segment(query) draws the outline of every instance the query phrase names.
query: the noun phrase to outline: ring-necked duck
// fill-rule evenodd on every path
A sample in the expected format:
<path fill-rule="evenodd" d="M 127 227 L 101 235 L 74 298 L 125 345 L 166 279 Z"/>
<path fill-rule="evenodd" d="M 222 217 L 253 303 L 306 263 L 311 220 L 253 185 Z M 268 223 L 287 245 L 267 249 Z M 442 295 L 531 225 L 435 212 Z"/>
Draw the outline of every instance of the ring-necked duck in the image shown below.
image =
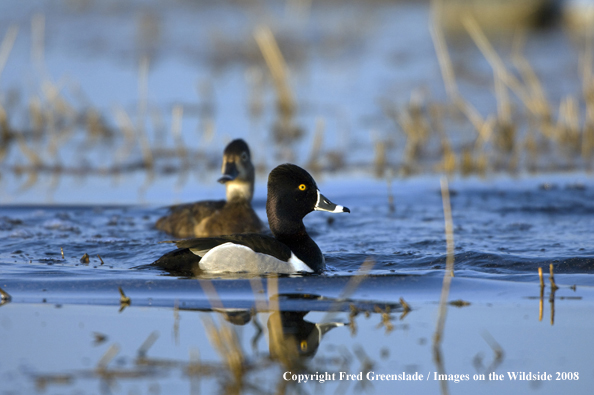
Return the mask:
<path fill-rule="evenodd" d="M 206 237 L 238 233 L 255 233 L 263 231 L 262 223 L 253 209 L 251 205 L 254 189 L 255 170 L 251 160 L 249 146 L 241 139 L 236 139 L 229 143 L 223 153 L 222 177 L 218 181 L 226 185 L 226 200 L 203 201 L 173 206 L 168 214 L 157 221 L 156 228 L 179 238 L 198 237 Z"/>
<path fill-rule="evenodd" d="M 297 166 L 290 164 L 285 164 L 277 167 L 270 173 L 268 181 L 268 194 L 266 208 L 270 229 L 274 237 L 257 234 L 237 234 L 218 237 L 183 240 L 176 242 L 178 249 L 168 253 L 153 263 L 175 274 L 188 275 L 196 274 L 201 271 L 214 272 L 288 273 L 305 272 L 321 273 L 325 267 L 325 259 L 320 249 L 307 233 L 303 221 L 304 216 L 315 210 L 337 213 L 350 212 L 348 208 L 332 203 L 320 193 L 314 180 L 308 172 Z"/>

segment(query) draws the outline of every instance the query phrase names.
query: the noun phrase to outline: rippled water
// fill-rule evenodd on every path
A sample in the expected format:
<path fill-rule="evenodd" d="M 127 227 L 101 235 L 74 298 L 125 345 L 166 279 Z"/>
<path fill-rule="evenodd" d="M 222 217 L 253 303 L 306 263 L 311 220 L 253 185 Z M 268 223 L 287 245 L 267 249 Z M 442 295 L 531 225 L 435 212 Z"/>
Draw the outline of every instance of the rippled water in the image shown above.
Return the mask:
<path fill-rule="evenodd" d="M 347 381 L 301 384 L 282 378 L 287 369 L 268 357 L 276 352 L 261 334 L 271 317 L 269 308 L 257 308 L 261 300 L 279 302 L 285 334 L 322 333 L 304 359 L 309 372 L 378 374 L 421 373 L 432 378 L 428 383 L 402 382 L 399 388 L 435 394 L 444 384 L 457 392 L 534 390 L 550 394 L 565 390 L 583 394 L 593 381 L 590 352 L 580 345 L 594 328 L 591 318 L 594 253 L 591 241 L 594 207 L 594 181 L 585 175 L 531 177 L 526 179 L 452 180 L 450 184 L 455 244 L 455 277 L 449 298 L 467 307 L 449 307 L 442 358 L 447 362 L 445 372 L 472 376 L 517 371 L 578 372 L 581 380 L 544 382 L 446 382 L 434 378 L 442 369 L 432 361 L 431 343 L 445 262 L 444 218 L 438 178 L 432 177 L 393 181 L 391 207 L 386 183 L 352 178 L 326 179 L 318 184 L 327 197 L 351 208 L 351 214 L 337 215 L 315 212 L 306 217 L 306 226 L 327 257 L 328 270 L 323 275 L 280 278 L 277 292 L 266 278 L 243 279 L 228 275 L 205 276 L 196 280 L 172 277 L 155 268 L 136 268 L 150 263 L 172 247 L 158 242 L 169 238 L 152 227 L 165 208 L 150 206 L 4 206 L 0 208 L 0 285 L 13 299 L 0 309 L 1 352 L 11 357 L 0 363 L 1 388 L 15 394 L 66 388 L 83 392 L 170 391 L 194 393 L 199 388 L 228 393 L 229 376 L 212 346 L 210 319 L 225 327 L 216 317 L 232 322 L 245 356 L 253 368 L 245 375 L 242 392 L 258 391 L 347 390 L 356 394 L 364 384 L 372 391 L 394 390 L 394 382 Z M 537 269 L 553 263 L 559 290 L 538 292 Z M 366 259 L 375 262 L 370 274 L 353 287 L 353 275 Z M 193 357 L 188 360 L 188 351 L 199 350 L 207 370 L 191 374 Z M 258 214 L 264 218 L 263 188 L 259 188 L 255 203 Z M 124 290 L 133 305 L 121 304 L 118 287 Z M 146 339 L 156 342 L 148 355 L 141 344 Z M 85 252 L 91 258 L 88 264 L 80 262 Z M 405 313 L 403 298 L 413 310 Z M 104 355 L 120 354 L 114 362 Z M 541 347 L 554 342 L 558 347 Z"/>
<path fill-rule="evenodd" d="M 594 268 L 594 248 L 591 242 L 594 208 L 594 184 L 588 176 L 558 175 L 517 179 L 505 178 L 488 181 L 474 180 L 455 180 L 450 183 L 455 242 L 456 271 L 460 276 L 508 279 L 523 281 L 534 280 L 538 268 L 553 264 L 557 273 L 571 275 L 571 281 L 592 286 L 591 272 Z M 323 192 L 333 200 L 349 207 L 352 214 L 337 215 L 314 212 L 306 217 L 306 227 L 325 253 L 328 267 L 326 275 L 351 275 L 367 258 L 374 259 L 373 274 L 440 274 L 445 264 L 445 240 L 443 210 L 438 178 L 395 180 L 390 192 L 393 196 L 393 207 L 389 203 L 388 187 L 385 183 L 367 180 L 342 178 L 319 184 Z M 4 276 L 34 275 L 49 270 L 57 275 L 113 276 L 126 278 L 134 275 L 130 268 L 150 263 L 170 249 L 171 245 L 158 243 L 171 237 L 152 228 L 156 219 L 165 212 L 165 208 L 146 206 L 12 206 L 0 207 L 0 255 Z M 253 204 L 261 218 L 266 219 L 262 187 Z M 81 263 L 80 259 L 86 252 L 90 257 L 90 264 Z M 150 275 L 160 275 L 159 270 L 151 269 Z"/>

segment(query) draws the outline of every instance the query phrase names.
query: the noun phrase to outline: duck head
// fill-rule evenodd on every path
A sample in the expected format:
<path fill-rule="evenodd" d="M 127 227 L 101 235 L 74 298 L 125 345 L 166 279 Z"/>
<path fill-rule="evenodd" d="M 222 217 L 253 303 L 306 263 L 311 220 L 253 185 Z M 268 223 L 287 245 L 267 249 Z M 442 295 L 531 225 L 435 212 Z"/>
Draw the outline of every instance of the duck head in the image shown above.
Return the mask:
<path fill-rule="evenodd" d="M 223 155 L 222 176 L 218 181 L 226 185 L 226 197 L 228 202 L 239 199 L 251 202 L 254 192 L 255 170 L 251 160 L 251 156 L 249 148 L 246 142 L 241 139 L 236 139 L 229 143 L 225 149 Z"/>
<path fill-rule="evenodd" d="M 307 171 L 293 164 L 284 164 L 273 169 L 269 176 L 268 183 L 268 195 L 266 209 L 272 233 L 284 233 L 285 228 L 291 228 L 295 226 L 303 227 L 302 219 L 309 213 L 315 210 L 337 213 L 350 212 L 349 208 L 333 203 L 321 194 L 314 179 Z"/>

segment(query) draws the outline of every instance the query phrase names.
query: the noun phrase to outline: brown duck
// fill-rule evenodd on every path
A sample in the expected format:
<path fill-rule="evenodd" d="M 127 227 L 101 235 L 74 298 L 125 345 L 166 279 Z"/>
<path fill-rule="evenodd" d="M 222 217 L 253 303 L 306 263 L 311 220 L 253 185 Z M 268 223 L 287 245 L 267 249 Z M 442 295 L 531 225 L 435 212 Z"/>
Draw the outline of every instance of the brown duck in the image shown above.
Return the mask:
<path fill-rule="evenodd" d="M 229 143 L 225 149 L 223 155 L 222 176 L 218 181 L 226 185 L 226 200 L 211 200 L 179 205 L 171 207 L 168 214 L 160 218 L 156 224 L 156 228 L 179 238 L 200 237 L 206 237 L 242 233 L 260 233 L 263 229 L 262 223 L 251 205 L 254 190 L 255 172 L 249 148 L 245 141 L 241 139 L 236 139 Z"/>

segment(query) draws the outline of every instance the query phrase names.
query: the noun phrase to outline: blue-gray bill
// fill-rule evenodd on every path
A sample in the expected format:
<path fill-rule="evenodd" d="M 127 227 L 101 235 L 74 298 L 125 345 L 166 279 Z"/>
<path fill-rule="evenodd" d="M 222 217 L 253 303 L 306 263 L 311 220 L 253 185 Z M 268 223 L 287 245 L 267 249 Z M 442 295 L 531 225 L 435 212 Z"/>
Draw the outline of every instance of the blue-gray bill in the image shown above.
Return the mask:
<path fill-rule="evenodd" d="M 350 213 L 350 209 L 341 205 L 337 205 L 333 203 L 319 192 L 319 190 L 317 191 L 318 197 L 315 207 L 314 205 L 314 210 L 319 211 L 325 211 L 329 212 L 338 213 L 345 212 Z"/>
<path fill-rule="evenodd" d="M 223 174 L 221 178 L 218 179 L 218 182 L 223 184 L 229 181 L 235 180 L 238 176 L 239 172 L 235 163 L 236 162 L 226 162 L 224 168 Z"/>

